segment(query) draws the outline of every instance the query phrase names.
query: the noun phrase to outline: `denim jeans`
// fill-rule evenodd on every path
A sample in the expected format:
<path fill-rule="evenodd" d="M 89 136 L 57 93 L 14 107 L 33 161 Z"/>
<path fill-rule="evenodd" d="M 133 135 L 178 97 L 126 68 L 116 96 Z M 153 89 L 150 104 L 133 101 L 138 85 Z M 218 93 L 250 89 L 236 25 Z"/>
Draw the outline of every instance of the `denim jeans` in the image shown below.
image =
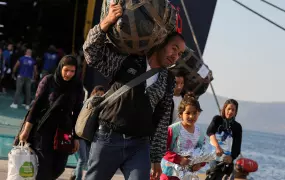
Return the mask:
<path fill-rule="evenodd" d="M 75 180 L 82 180 L 83 168 L 84 170 L 87 166 L 88 158 L 89 157 L 90 145 L 85 140 L 81 139 L 79 141 L 80 146 L 79 147 L 78 156 L 78 160 L 76 168 L 74 172 L 75 177 L 76 176 Z"/>
<path fill-rule="evenodd" d="M 109 132 L 101 128 L 101 125 L 95 136 L 91 146 L 90 154 L 88 164 L 88 170 L 85 179 L 88 180 L 110 180 L 114 175 L 119 168 L 121 170 L 126 180 L 150 180 L 150 152 L 149 137 L 132 137 L 117 133 L 110 130 Z"/>

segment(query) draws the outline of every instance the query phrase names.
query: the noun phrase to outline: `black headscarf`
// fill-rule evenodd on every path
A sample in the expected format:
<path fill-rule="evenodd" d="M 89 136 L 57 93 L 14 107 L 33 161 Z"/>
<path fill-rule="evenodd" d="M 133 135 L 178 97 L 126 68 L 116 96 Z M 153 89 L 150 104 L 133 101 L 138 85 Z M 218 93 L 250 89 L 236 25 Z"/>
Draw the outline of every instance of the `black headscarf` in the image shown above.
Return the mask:
<path fill-rule="evenodd" d="M 74 90 L 74 88 L 78 83 L 77 73 L 78 67 L 77 61 L 75 57 L 71 55 L 65 55 L 60 61 L 54 75 L 55 85 L 56 91 L 58 91 L 62 93 L 64 93 L 67 91 Z M 75 66 L 76 68 L 75 74 L 72 78 L 71 80 L 67 81 L 64 80 L 62 76 L 62 68 L 67 65 Z"/>

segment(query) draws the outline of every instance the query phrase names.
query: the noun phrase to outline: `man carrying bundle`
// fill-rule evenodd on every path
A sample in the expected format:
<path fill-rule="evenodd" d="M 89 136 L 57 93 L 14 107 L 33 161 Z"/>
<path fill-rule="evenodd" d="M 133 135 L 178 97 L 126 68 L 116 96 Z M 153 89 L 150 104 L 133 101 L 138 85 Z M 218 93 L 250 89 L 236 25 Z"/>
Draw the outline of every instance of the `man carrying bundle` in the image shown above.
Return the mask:
<path fill-rule="evenodd" d="M 108 15 L 97 25 L 90 31 L 83 47 L 85 58 L 88 64 L 92 66 L 105 76 L 112 84 L 109 92 L 113 93 L 128 82 L 144 73 L 150 69 L 157 68 L 161 68 L 161 70 L 143 83 L 136 86 L 124 94 L 114 102 L 103 107 L 99 117 L 99 127 L 91 147 L 88 165 L 89 165 L 85 180 L 110 180 L 119 168 L 123 172 L 125 179 L 134 180 L 150 180 L 150 170 L 152 164 L 152 178 L 159 179 L 161 171 L 160 162 L 166 150 L 167 130 L 170 118 L 172 97 L 175 83 L 174 76 L 170 74 L 166 67 L 169 67 L 177 61 L 185 49 L 185 43 L 183 38 L 180 34 L 175 32 L 170 34 L 161 45 L 156 48 L 150 56 L 129 55 L 125 55 L 121 53 L 111 44 L 107 42 L 106 34 L 111 26 L 117 22 L 118 18 L 122 16 L 122 7 L 111 2 Z M 150 146 L 150 136 L 152 145 Z"/>

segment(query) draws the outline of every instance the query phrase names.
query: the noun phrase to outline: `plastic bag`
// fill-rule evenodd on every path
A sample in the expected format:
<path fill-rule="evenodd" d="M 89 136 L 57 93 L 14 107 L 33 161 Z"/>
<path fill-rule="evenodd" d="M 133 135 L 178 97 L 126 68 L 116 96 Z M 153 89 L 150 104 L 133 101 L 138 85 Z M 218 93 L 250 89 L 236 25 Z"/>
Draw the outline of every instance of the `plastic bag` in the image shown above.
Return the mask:
<path fill-rule="evenodd" d="M 173 169 L 172 176 L 178 177 L 179 179 L 183 179 L 186 177 L 195 177 L 194 180 L 197 176 L 198 175 L 194 172 L 190 172 L 192 171 L 192 166 L 196 164 L 203 163 L 207 163 L 212 161 L 216 159 L 216 154 L 214 150 L 213 152 L 213 147 L 208 143 L 205 142 L 202 147 L 198 148 L 196 148 L 193 150 L 187 153 L 181 153 L 178 155 L 185 156 L 189 156 L 190 162 L 188 166 L 184 167 L 181 166 L 177 164 L 170 162 L 164 163 L 168 166 L 172 166 L 174 170 Z M 165 161 L 167 160 L 162 159 Z"/>
<path fill-rule="evenodd" d="M 230 130 L 226 130 L 225 132 L 224 130 L 215 134 L 217 140 L 220 146 L 223 150 L 224 152 L 222 156 L 220 157 L 217 156 L 216 159 L 216 161 L 223 161 L 223 160 L 225 156 L 229 156 L 231 155 L 231 151 L 233 142 L 232 133 Z M 212 145 L 213 147 L 215 146 L 213 145 Z"/>
<path fill-rule="evenodd" d="M 38 169 L 38 160 L 37 156 L 34 151 L 30 148 L 28 143 L 26 143 L 20 142 L 17 146 L 13 146 L 12 150 L 9 152 L 8 157 L 8 171 L 7 180 L 35 180 L 36 178 L 37 173 Z"/>
<path fill-rule="evenodd" d="M 214 150 L 213 146 L 212 146 L 207 142 L 205 142 L 202 147 L 199 148 L 195 148 L 193 152 L 189 155 L 190 157 L 190 163 L 189 165 L 191 166 L 196 164 L 203 163 L 203 162 L 207 163 L 211 161 L 215 160 L 216 156 L 216 154 Z"/>

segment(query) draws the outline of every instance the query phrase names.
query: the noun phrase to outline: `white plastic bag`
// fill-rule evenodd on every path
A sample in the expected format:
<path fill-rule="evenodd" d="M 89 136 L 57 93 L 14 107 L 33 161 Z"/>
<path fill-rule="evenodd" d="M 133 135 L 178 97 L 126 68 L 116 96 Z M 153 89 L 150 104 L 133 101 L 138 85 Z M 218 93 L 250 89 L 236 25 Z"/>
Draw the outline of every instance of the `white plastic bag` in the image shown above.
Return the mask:
<path fill-rule="evenodd" d="M 164 161 L 165 161 L 167 165 L 168 166 L 173 167 L 172 176 L 175 176 L 179 178 L 180 179 L 186 179 L 190 177 L 193 179 L 198 178 L 197 173 L 198 172 L 191 172 L 192 167 L 193 165 L 205 162 L 206 163 L 210 162 L 216 159 L 216 156 L 215 151 L 214 151 L 212 146 L 207 142 L 206 142 L 201 146 L 203 147 L 198 147 L 186 153 L 184 152 L 179 153 L 179 155 L 184 156 L 189 156 L 190 162 L 188 166 L 183 167 L 177 164 L 170 162 L 169 162 L 164 159 L 161 160 Z"/>
<path fill-rule="evenodd" d="M 34 151 L 30 148 L 28 143 L 26 143 L 20 142 L 18 146 L 13 146 L 12 150 L 9 152 L 8 157 L 8 171 L 7 180 L 35 180 L 36 178 L 37 173 L 38 169 L 38 161 L 37 156 Z"/>
<path fill-rule="evenodd" d="M 226 155 L 229 156 L 231 155 L 232 143 L 233 143 L 232 132 L 230 131 L 221 131 L 223 132 L 219 132 L 215 134 L 216 136 L 216 138 L 220 146 L 224 152 L 224 154 L 220 157 L 217 156 L 216 159 L 216 161 L 223 161 L 223 160 Z M 214 147 L 213 143 L 212 146 Z M 215 152 L 215 147 L 214 150 Z"/>

